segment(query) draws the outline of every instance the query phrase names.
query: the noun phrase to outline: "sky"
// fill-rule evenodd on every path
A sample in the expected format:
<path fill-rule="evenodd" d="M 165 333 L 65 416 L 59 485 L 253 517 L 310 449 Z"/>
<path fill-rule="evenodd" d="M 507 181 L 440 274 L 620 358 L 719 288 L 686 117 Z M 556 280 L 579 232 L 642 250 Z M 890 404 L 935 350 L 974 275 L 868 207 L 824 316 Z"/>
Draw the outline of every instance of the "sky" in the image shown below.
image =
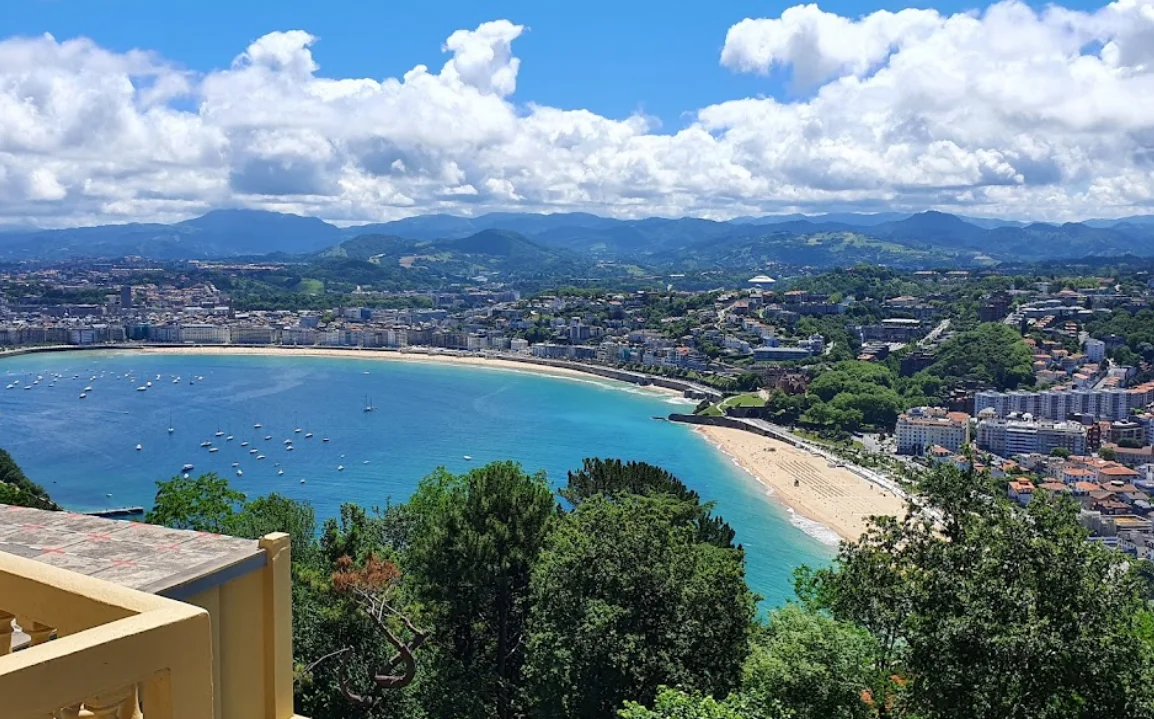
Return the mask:
<path fill-rule="evenodd" d="M 977 6 L 948 2 L 916 7 L 845 1 L 806 6 L 764 2 L 524 1 L 405 3 L 389 0 L 198 0 L 18 0 L 0 5 L 0 226 L 48 226 L 178 220 L 220 207 L 248 207 L 313 215 L 341 223 L 389 220 L 416 214 L 586 211 L 622 217 L 689 215 L 716 218 L 793 212 L 946 210 L 972 215 L 1056 221 L 1154 212 L 1154 0 L 1037 6 L 1011 2 Z"/>

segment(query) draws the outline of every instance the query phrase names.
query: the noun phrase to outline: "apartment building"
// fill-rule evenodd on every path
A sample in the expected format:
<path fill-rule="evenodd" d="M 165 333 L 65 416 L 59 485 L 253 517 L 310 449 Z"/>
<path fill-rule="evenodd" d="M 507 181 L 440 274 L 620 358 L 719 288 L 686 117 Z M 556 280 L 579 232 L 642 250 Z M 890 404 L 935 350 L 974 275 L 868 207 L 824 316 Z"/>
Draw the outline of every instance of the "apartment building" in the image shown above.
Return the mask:
<path fill-rule="evenodd" d="M 930 448 L 936 446 L 942 447 L 952 452 L 958 452 L 967 441 L 969 416 L 959 412 L 948 412 L 945 408 L 931 407 L 917 407 L 909 410 L 898 417 L 895 434 L 898 454 L 922 455 Z"/>

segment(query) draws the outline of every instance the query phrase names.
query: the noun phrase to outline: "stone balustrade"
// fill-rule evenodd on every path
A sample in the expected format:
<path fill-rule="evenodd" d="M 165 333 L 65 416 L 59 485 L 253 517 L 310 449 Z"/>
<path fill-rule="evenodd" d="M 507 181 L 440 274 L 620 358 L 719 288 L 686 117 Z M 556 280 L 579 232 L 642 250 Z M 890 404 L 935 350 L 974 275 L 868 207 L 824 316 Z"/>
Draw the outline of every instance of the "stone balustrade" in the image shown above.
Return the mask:
<path fill-rule="evenodd" d="M 6 605 L 0 612 L 0 715 L 7 719 L 81 719 L 201 719 L 214 716 L 213 695 L 212 635 L 206 610 L 0 552 L 0 600 Z M 27 637 L 22 643 L 13 642 L 15 637 Z"/>

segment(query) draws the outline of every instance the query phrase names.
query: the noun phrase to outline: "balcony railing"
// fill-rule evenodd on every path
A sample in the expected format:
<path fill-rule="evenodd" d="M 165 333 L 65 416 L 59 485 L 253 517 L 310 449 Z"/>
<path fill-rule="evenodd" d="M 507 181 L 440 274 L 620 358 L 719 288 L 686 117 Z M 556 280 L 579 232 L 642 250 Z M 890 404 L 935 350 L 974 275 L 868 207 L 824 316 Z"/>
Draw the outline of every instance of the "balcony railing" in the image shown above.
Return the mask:
<path fill-rule="evenodd" d="M 292 719 L 291 587 L 288 535 L 275 534 L 249 544 L 234 539 L 70 515 L 0 507 L 0 716 L 4 719 L 95 718 L 106 719 Z M 156 545 L 184 548 L 168 559 L 136 562 L 124 558 L 129 551 L 151 551 Z M 212 556 L 204 545 L 225 548 Z"/>

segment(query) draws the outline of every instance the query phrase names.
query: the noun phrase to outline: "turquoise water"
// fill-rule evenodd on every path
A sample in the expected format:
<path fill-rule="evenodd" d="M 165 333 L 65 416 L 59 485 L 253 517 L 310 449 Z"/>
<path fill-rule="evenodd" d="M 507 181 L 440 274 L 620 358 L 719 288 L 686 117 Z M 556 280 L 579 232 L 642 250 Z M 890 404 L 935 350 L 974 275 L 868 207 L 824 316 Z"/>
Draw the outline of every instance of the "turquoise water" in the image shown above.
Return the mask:
<path fill-rule="evenodd" d="M 440 464 L 458 473 L 492 460 L 512 458 L 531 471 L 543 469 L 555 485 L 587 455 L 642 460 L 666 467 L 718 508 L 747 549 L 749 585 L 773 605 L 791 596 L 790 574 L 797 565 L 827 562 L 834 549 L 791 524 L 790 515 L 767 497 L 765 490 L 717 449 L 686 426 L 651 419 L 686 406 L 683 400 L 607 380 L 558 378 L 501 369 L 431 363 L 316 357 L 212 356 L 89 352 L 17 356 L 0 361 L 0 441 L 32 479 L 44 485 L 58 502 L 75 511 L 150 504 L 157 480 L 176 476 L 187 462 L 198 472 L 216 471 L 250 496 L 275 492 L 312 503 L 321 519 L 335 514 L 343 501 L 374 505 L 407 499 L 419 479 Z M 220 448 L 215 454 L 200 446 L 204 440 Z M 378 410 L 363 412 L 367 397 Z M 93 388 L 82 401 L 78 396 L 87 385 Z"/>

